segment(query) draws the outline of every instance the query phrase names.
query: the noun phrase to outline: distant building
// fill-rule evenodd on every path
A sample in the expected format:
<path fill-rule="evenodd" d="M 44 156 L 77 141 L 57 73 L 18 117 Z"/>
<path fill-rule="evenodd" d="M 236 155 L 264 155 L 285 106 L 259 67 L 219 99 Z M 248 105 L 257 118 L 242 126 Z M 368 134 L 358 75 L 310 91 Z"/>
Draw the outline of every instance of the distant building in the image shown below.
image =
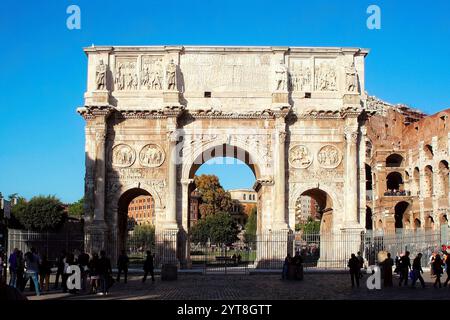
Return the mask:
<path fill-rule="evenodd" d="M 252 189 L 233 189 L 228 191 L 232 197 L 233 203 L 232 214 L 238 224 L 244 227 L 253 208 L 257 207 L 257 192 Z"/>
<path fill-rule="evenodd" d="M 152 197 L 147 195 L 143 195 L 135 198 L 130 202 L 128 209 L 128 217 L 134 219 L 138 225 L 143 224 L 153 224 L 154 226 L 155 220 L 154 222 L 155 217 L 154 210 L 154 202 Z"/>
<path fill-rule="evenodd" d="M 201 203 L 201 197 L 198 191 L 194 190 L 195 191 L 192 191 L 190 196 L 189 213 L 189 226 L 191 227 L 196 224 L 201 217 L 199 207 Z"/>
<path fill-rule="evenodd" d="M 312 197 L 305 195 L 301 195 L 297 201 L 295 215 L 296 213 L 296 223 L 305 223 L 307 222 L 309 217 L 310 217 L 314 220 L 320 220 L 320 217 L 318 215 L 318 206 L 316 201 Z"/>

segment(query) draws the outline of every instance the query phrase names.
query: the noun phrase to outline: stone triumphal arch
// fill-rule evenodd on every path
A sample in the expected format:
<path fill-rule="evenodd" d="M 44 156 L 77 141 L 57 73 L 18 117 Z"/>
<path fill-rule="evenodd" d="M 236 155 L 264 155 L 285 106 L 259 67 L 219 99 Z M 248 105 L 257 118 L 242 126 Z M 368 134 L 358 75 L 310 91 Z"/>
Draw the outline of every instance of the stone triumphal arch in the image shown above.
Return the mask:
<path fill-rule="evenodd" d="M 154 202 L 156 234 L 166 246 L 163 260 L 186 266 L 190 264 L 186 236 L 189 224 L 188 198 L 194 172 L 210 156 L 232 156 L 246 162 L 255 174 L 258 203 L 258 236 L 287 241 L 274 241 L 276 248 L 258 248 L 258 261 L 283 259 L 290 248 L 287 239 L 294 228 L 296 203 L 301 194 L 315 196 L 324 210 L 325 224 L 322 228 L 328 233 L 339 234 L 362 231 L 366 221 L 366 196 L 360 186 L 365 184 L 365 144 L 363 123 L 365 118 L 364 63 L 368 50 L 354 48 L 158 46 L 140 47 L 102 47 L 85 48 L 88 59 L 88 75 L 84 106 L 77 110 L 86 119 L 86 166 L 85 185 L 86 247 L 90 250 L 108 249 L 113 256 L 123 247 L 123 209 L 132 198 L 141 195 L 151 195 Z M 330 247 L 330 253 L 337 251 Z"/>

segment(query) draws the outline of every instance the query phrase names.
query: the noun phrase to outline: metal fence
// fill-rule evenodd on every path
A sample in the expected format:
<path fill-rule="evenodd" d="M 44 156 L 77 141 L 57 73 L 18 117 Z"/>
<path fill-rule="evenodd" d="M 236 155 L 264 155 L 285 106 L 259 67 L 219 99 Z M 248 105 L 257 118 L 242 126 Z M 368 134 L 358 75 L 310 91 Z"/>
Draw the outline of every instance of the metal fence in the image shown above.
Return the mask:
<path fill-rule="evenodd" d="M 304 268 L 329 269 L 345 269 L 351 253 L 361 252 L 368 264 L 372 265 L 379 262 L 380 253 L 390 252 L 393 258 L 409 250 L 413 258 L 419 251 L 423 254 L 422 265 L 426 267 L 433 252 L 442 251 L 442 245 L 450 246 L 449 227 L 444 227 L 439 230 L 400 230 L 390 233 L 381 233 L 369 231 L 343 232 L 335 234 L 272 232 L 258 235 L 256 241 L 231 245 L 196 244 L 188 242 L 189 234 L 181 235 L 175 231 L 157 232 L 154 238 L 146 240 L 129 234 L 124 243 L 120 245 L 116 234 L 97 234 L 36 232 L 10 229 L 8 233 L 8 253 L 17 248 L 25 252 L 34 247 L 42 254 L 46 255 L 53 261 L 62 250 L 68 252 L 76 250 L 91 252 L 106 251 L 115 266 L 120 250 L 125 249 L 130 259 L 130 267 L 141 269 L 148 249 L 155 254 L 155 267 L 160 268 L 163 262 L 180 262 L 181 268 L 190 268 L 199 270 L 207 274 L 221 273 L 226 274 L 247 274 L 254 269 L 281 269 L 285 258 L 288 253 L 292 255 L 299 251 L 304 262 Z"/>
<path fill-rule="evenodd" d="M 32 248 L 36 248 L 39 254 L 47 256 L 50 261 L 55 261 L 61 251 L 72 252 L 76 250 L 83 251 L 84 249 L 84 233 L 75 233 L 67 232 L 63 233 L 41 232 L 37 232 L 13 229 L 8 229 L 8 252 L 11 253 L 16 248 L 20 250 L 24 253 L 28 252 Z"/>

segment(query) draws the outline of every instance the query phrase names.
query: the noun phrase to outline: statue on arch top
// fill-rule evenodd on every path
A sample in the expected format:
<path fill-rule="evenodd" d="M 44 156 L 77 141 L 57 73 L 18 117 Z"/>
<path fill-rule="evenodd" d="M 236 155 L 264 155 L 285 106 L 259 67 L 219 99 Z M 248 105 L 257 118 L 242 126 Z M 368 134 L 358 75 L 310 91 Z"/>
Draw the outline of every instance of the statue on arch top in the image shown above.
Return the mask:
<path fill-rule="evenodd" d="M 347 67 L 345 71 L 346 75 L 346 91 L 351 92 L 356 92 L 358 91 L 358 87 L 357 70 L 356 70 L 354 62 L 352 62 L 350 66 Z"/>
<path fill-rule="evenodd" d="M 96 67 L 96 90 L 105 90 L 106 88 L 106 77 L 107 67 L 104 63 L 102 58 L 101 60 L 100 58 L 99 63 Z"/>
<path fill-rule="evenodd" d="M 172 58 L 169 63 L 166 70 L 167 84 L 167 89 L 170 90 L 175 90 L 177 89 L 176 82 L 177 66 L 174 62 Z"/>
<path fill-rule="evenodd" d="M 276 81 L 276 91 L 287 91 L 287 68 L 285 64 L 283 59 L 280 59 L 280 64 L 276 67 L 275 71 Z"/>

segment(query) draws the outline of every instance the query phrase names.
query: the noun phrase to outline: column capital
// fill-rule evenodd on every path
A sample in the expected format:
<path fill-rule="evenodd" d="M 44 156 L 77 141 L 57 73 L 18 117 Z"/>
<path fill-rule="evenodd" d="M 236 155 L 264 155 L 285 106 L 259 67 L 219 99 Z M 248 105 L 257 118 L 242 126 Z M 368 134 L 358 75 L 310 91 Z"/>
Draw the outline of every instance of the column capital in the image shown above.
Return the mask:
<path fill-rule="evenodd" d="M 180 181 L 183 186 L 188 186 L 195 181 L 193 180 L 195 179 L 183 179 Z"/>
<path fill-rule="evenodd" d="M 345 128 L 344 126 L 344 131 L 345 139 L 349 142 L 357 143 L 358 133 L 358 127 L 351 127 L 347 126 Z"/>

